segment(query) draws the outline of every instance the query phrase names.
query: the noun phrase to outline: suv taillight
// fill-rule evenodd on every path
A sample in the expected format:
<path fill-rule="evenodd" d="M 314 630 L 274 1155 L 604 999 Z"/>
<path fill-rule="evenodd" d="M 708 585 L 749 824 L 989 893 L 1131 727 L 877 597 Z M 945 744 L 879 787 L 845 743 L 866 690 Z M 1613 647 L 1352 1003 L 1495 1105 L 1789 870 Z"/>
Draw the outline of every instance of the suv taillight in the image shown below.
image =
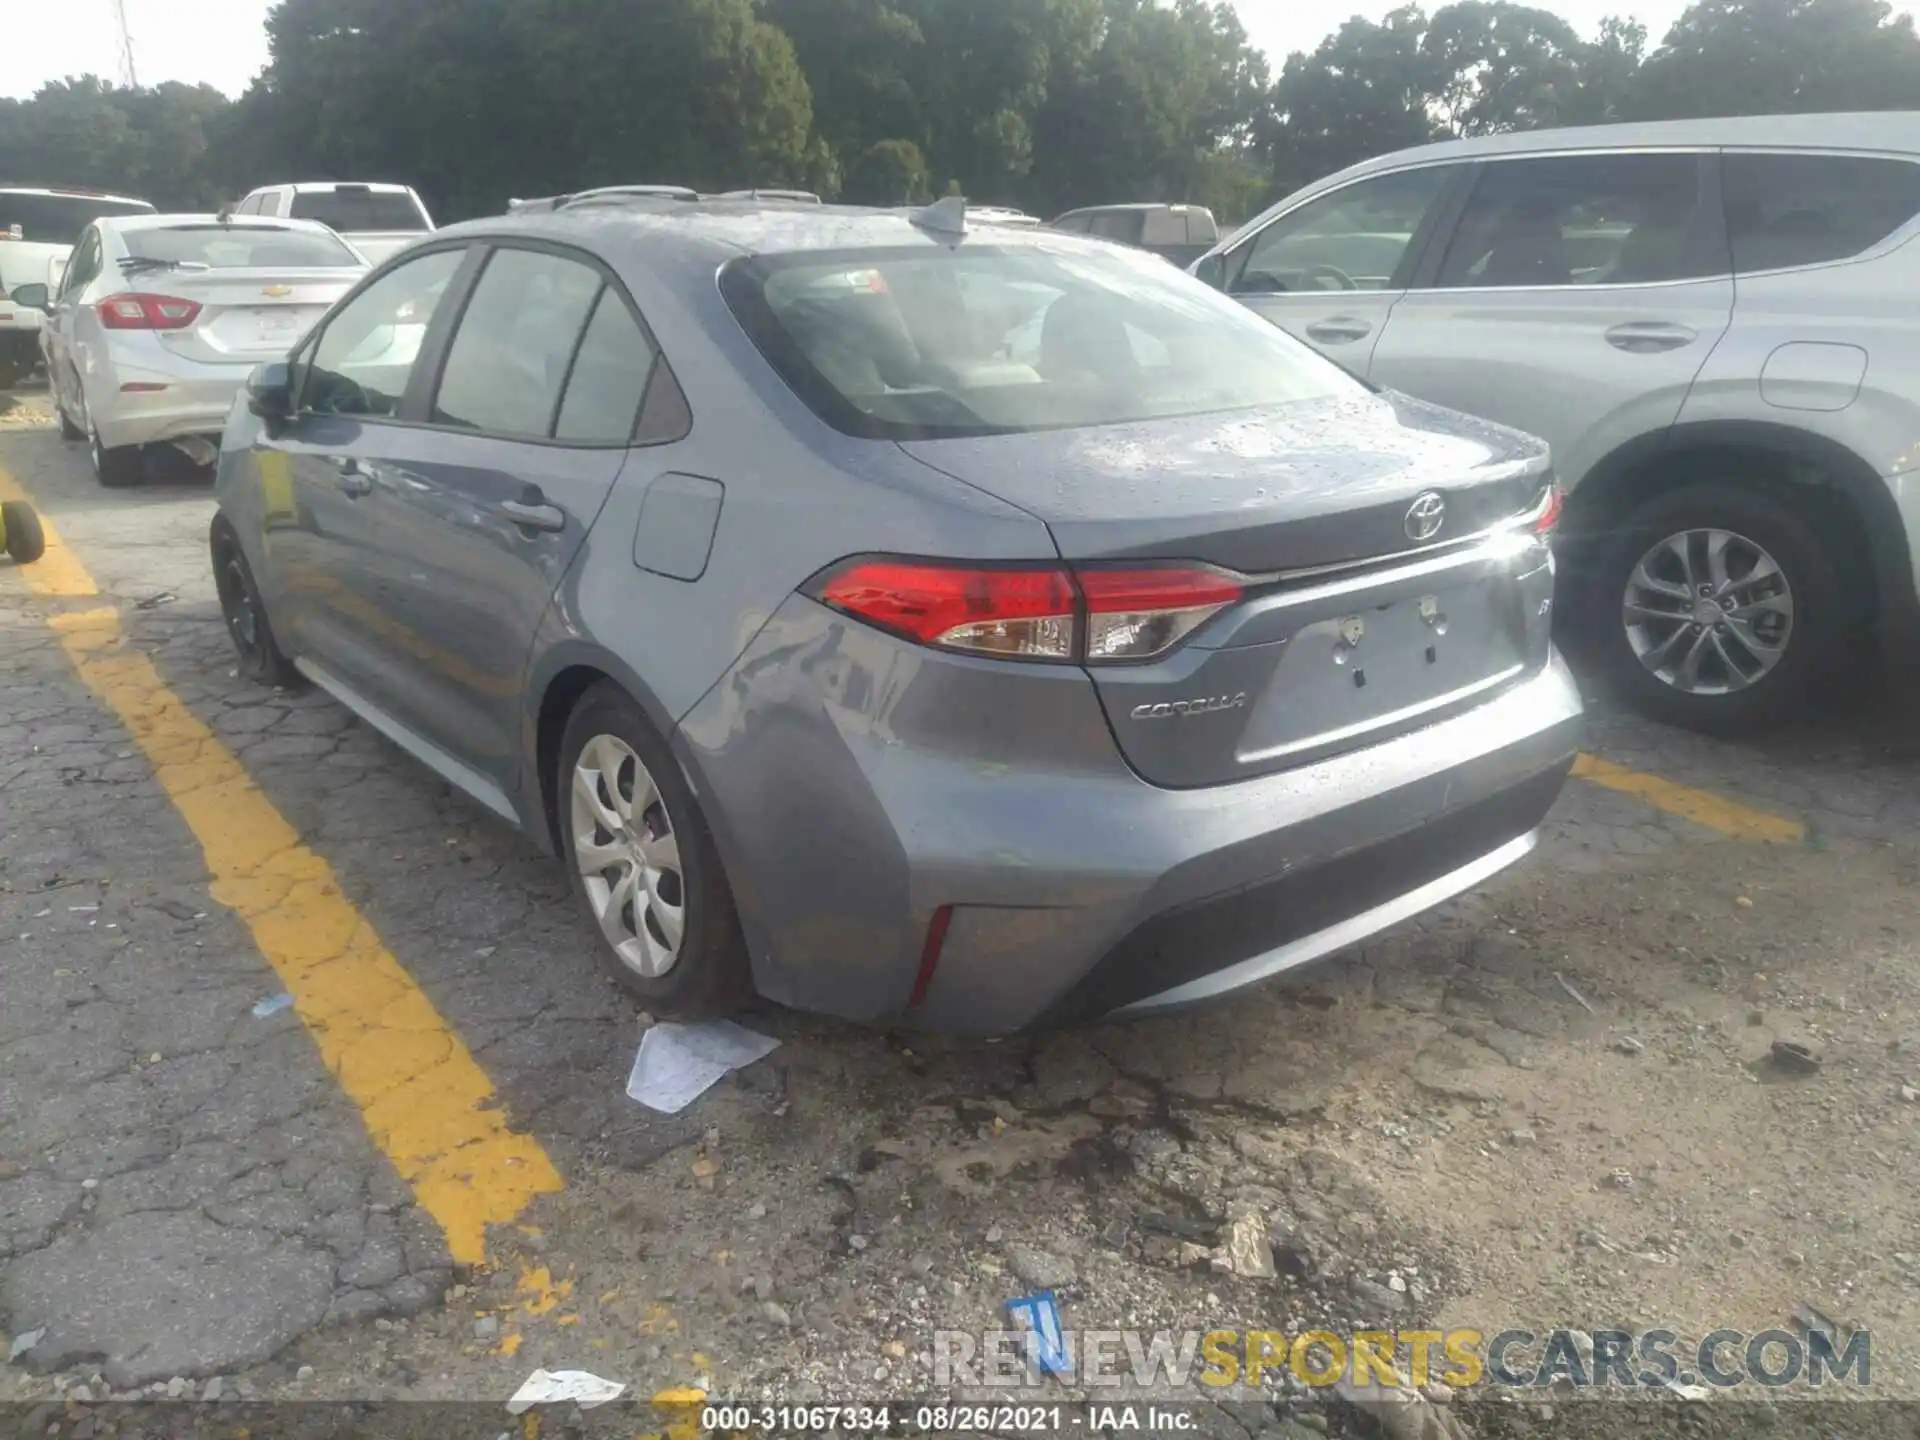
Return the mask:
<path fill-rule="evenodd" d="M 96 310 L 103 327 L 110 330 L 175 330 L 190 326 L 201 311 L 201 305 L 190 300 L 154 294 L 129 292 L 113 295 L 98 302 Z"/>
<path fill-rule="evenodd" d="M 1241 599 L 1246 586 L 1241 576 L 1193 563 L 1071 570 L 1061 565 L 956 565 L 905 559 L 862 557 L 834 566 L 805 588 L 807 594 L 844 613 L 926 645 L 1000 658 L 1100 664 L 1152 659 L 1173 648 L 1215 613 Z"/>

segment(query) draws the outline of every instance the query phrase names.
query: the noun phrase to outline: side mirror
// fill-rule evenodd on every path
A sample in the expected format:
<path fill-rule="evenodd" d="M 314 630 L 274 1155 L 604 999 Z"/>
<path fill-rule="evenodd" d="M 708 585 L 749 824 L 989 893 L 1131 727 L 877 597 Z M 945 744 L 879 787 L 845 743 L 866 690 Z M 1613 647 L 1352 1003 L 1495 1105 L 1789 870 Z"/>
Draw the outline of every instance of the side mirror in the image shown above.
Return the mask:
<path fill-rule="evenodd" d="M 1195 264 L 1193 272 L 1196 278 L 1216 289 L 1225 290 L 1225 255 L 1213 254 L 1204 256 Z"/>
<path fill-rule="evenodd" d="M 292 416 L 292 380 L 290 366 L 284 362 L 270 362 L 258 366 L 249 375 L 245 388 L 248 409 L 254 415 L 271 423 L 287 420 Z"/>
<path fill-rule="evenodd" d="M 49 286 L 42 284 L 34 283 L 20 286 L 13 290 L 9 297 L 13 304 L 22 308 L 38 310 L 44 312 L 50 308 L 50 299 Z"/>

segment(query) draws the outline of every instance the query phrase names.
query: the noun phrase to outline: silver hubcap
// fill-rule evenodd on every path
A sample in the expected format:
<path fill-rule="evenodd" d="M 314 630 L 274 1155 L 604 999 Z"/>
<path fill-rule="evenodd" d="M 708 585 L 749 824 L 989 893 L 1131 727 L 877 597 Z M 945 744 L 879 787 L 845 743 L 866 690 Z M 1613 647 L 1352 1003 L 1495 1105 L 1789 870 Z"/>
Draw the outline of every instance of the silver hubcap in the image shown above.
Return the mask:
<path fill-rule="evenodd" d="M 589 903 L 606 939 L 626 966 L 643 977 L 658 977 L 671 970 L 679 958 L 685 922 L 685 893 L 677 839 L 654 779 L 630 746 L 616 736 L 598 735 L 585 745 L 576 764 L 571 787 L 571 821 L 575 855 Z"/>
<path fill-rule="evenodd" d="M 1629 576 L 1623 601 L 1623 622 L 1628 640 L 1643 666 L 1662 681 L 1688 694 L 1717 695 L 1742 690 L 1767 676 L 1785 655 L 1793 627 L 1795 602 L 1784 572 L 1770 554 L 1748 538 L 1723 529 L 1697 529 L 1668 536 L 1647 551 Z"/>

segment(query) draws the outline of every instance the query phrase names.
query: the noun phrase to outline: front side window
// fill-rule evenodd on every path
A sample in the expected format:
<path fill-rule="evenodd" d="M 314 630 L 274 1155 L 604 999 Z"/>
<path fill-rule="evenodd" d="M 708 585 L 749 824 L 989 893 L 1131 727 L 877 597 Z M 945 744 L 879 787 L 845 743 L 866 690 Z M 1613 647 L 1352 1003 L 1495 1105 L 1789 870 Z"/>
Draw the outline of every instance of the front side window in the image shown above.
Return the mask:
<path fill-rule="evenodd" d="M 432 412 L 433 423 L 534 438 L 551 437 L 557 408 L 576 349 L 604 282 L 593 267 L 544 252 L 502 248 L 493 253 L 469 301 L 449 349 Z"/>
<path fill-rule="evenodd" d="M 1729 152 L 1722 159 L 1723 200 L 1735 268 L 1742 273 L 1829 262 L 1849 258 L 1873 247 L 1920 214 L 1920 167 L 1908 161 L 1864 156 Z"/>
<path fill-rule="evenodd" d="M 1061 242 L 999 249 L 987 246 L 788 254 L 734 262 L 722 274 L 722 288 L 737 317 L 782 377 L 824 419 L 847 433 L 889 439 L 936 438 L 1111 424 L 1256 407 L 1331 395 L 1366 393 L 1359 383 L 1264 320 L 1146 252 L 1084 249 Z"/>
<path fill-rule="evenodd" d="M 285 268 L 356 268 L 364 263 L 334 235 L 312 230 L 298 230 L 272 225 L 223 225 L 215 223 L 122 231 L 122 239 L 130 261 L 218 269 Z"/>
<path fill-rule="evenodd" d="M 1548 286 L 1644 284 L 1726 274 L 1726 259 L 1702 234 L 1698 155 L 1678 154 L 1609 154 L 1502 161 L 1488 164 L 1476 184 L 1446 254 L 1436 283 L 1442 288 L 1495 288 Z"/>
<path fill-rule="evenodd" d="M 1422 223 L 1457 169 L 1451 166 L 1428 166 L 1358 181 L 1305 204 L 1278 218 L 1258 234 L 1230 286 L 1233 294 L 1254 294 L 1389 289 Z"/>
<path fill-rule="evenodd" d="M 314 412 L 379 417 L 397 416 L 428 329 L 467 252 L 463 249 L 431 252 L 394 268 L 351 299 L 330 317 L 313 350 L 301 391 L 301 409 Z"/>

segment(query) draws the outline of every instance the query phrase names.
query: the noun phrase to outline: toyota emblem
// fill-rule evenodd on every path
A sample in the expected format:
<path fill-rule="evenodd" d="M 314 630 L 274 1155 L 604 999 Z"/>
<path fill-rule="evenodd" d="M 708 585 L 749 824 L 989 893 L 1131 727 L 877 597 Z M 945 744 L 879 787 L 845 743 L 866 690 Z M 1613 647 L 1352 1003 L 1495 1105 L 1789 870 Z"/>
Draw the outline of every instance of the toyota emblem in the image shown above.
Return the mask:
<path fill-rule="evenodd" d="M 1417 542 L 1429 540 L 1440 531 L 1444 523 L 1446 504 L 1444 496 L 1438 492 L 1428 491 L 1420 495 L 1412 502 L 1404 521 L 1404 530 L 1409 539 Z"/>

